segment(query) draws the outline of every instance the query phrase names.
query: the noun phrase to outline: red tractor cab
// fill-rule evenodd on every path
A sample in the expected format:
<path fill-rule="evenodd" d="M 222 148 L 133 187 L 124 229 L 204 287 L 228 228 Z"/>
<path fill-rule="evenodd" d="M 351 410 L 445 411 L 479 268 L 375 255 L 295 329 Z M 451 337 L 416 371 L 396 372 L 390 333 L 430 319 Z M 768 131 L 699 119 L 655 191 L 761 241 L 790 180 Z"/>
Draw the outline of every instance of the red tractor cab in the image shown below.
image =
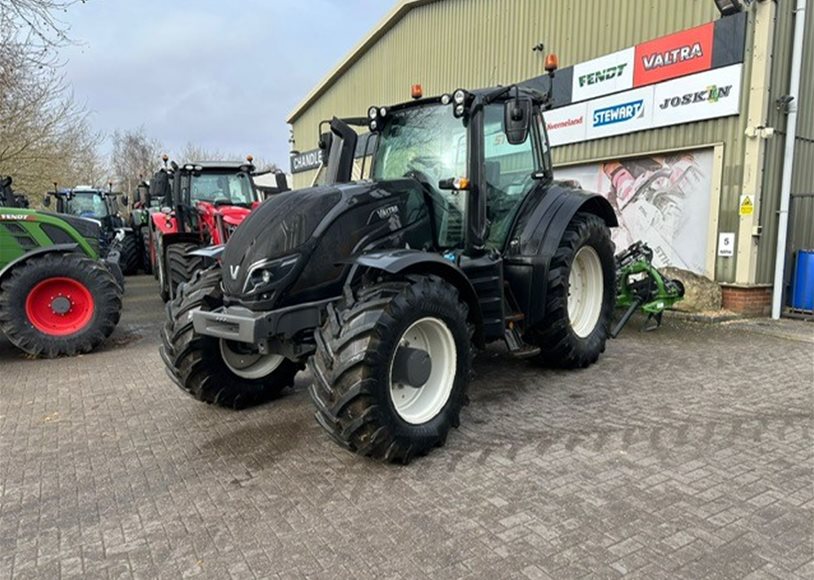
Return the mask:
<path fill-rule="evenodd" d="M 264 196 L 254 184 L 255 169 L 250 156 L 246 161 L 191 162 L 181 165 L 171 162 L 155 174 L 150 184 L 151 200 L 159 200 L 160 210 L 150 214 L 149 254 L 153 269 L 159 281 L 161 297 L 165 300 L 171 298 L 179 284 L 189 280 L 196 271 L 206 266 L 207 258 L 194 252 L 204 247 L 223 245 L 249 213 L 260 204 Z"/>

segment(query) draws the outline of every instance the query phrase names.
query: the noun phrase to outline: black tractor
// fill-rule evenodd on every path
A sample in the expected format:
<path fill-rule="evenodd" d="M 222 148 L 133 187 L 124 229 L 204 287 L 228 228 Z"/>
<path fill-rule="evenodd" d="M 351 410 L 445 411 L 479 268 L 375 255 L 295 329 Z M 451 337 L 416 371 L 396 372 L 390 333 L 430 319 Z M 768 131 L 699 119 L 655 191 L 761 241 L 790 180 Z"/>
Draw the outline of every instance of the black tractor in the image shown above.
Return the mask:
<path fill-rule="evenodd" d="M 150 183 L 145 180 L 140 181 L 133 194 L 128 214 L 127 225 L 133 231 L 137 249 L 139 267 L 147 274 L 153 273 L 152 262 L 150 251 L 150 215 L 160 210 L 161 198 L 152 198 L 150 194 Z"/>
<path fill-rule="evenodd" d="M 471 373 L 474 350 L 502 340 L 514 356 L 561 368 L 583 368 L 595 362 L 604 350 L 615 300 L 614 250 L 609 228 L 618 225 L 612 208 L 604 198 L 554 181 L 548 140 L 542 114 L 549 97 L 526 88 L 513 86 L 473 91 L 464 90 L 389 107 L 370 107 L 365 122 L 376 138 L 369 181 L 351 182 L 358 134 L 344 120 L 331 120 L 324 172 L 328 184 L 273 196 L 253 212 L 225 245 L 219 266 L 199 273 L 168 306 L 161 353 L 172 377 L 182 389 L 201 401 L 236 408 L 267 401 L 292 384 L 296 373 L 307 364 L 313 381 L 309 389 L 319 423 L 336 442 L 354 452 L 386 461 L 406 462 L 444 443 L 451 427 L 458 427 Z"/>
<path fill-rule="evenodd" d="M 126 227 L 124 218 L 119 210 L 118 194 L 111 189 L 105 190 L 88 186 L 78 186 L 72 189 L 56 189 L 56 183 L 54 191 L 47 194 L 44 200 L 45 206 L 50 206 L 50 196 L 56 199 L 56 213 L 94 219 L 100 223 L 103 237 L 101 245 L 102 256 L 106 256 L 108 252 L 114 249 L 119 253 L 119 266 L 124 275 L 136 275 L 139 265 L 138 241 L 132 228 Z M 128 203 L 125 195 L 124 204 Z"/>

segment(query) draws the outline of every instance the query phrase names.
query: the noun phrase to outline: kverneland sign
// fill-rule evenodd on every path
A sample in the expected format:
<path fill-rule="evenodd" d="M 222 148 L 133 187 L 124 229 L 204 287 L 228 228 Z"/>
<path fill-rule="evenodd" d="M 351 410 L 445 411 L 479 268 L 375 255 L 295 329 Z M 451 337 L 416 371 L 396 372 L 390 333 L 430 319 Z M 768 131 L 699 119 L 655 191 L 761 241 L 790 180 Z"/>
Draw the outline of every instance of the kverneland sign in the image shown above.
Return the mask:
<path fill-rule="evenodd" d="M 635 51 L 633 77 L 633 86 L 639 87 L 708 70 L 712 67 L 714 28 L 714 23 L 710 22 L 701 26 L 686 30 L 637 45 Z"/>

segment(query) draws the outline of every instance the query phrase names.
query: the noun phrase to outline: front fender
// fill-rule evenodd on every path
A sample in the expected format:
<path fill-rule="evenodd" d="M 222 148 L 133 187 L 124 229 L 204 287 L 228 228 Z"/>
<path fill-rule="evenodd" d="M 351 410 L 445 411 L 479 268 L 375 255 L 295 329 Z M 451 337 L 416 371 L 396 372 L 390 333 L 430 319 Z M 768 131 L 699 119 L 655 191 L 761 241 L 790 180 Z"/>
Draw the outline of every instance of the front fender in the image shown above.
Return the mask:
<path fill-rule="evenodd" d="M 412 274 L 436 275 L 453 285 L 459 292 L 461 297 L 468 306 L 470 321 L 475 327 L 474 341 L 479 345 L 483 345 L 483 319 L 477 295 L 473 286 L 469 279 L 456 263 L 438 254 L 418 250 L 406 249 L 377 251 L 361 254 L 351 259 L 354 266 L 348 279 L 348 284 L 353 281 L 360 267 L 382 271 L 392 275 L 400 275 L 404 276 Z"/>
<path fill-rule="evenodd" d="M 0 280 L 3 280 L 6 275 L 10 273 L 13 268 L 25 262 L 34 257 L 51 253 L 59 253 L 61 254 L 81 251 L 79 244 L 75 243 L 68 243 L 64 244 L 56 244 L 32 250 L 12 261 L 0 270 Z"/>

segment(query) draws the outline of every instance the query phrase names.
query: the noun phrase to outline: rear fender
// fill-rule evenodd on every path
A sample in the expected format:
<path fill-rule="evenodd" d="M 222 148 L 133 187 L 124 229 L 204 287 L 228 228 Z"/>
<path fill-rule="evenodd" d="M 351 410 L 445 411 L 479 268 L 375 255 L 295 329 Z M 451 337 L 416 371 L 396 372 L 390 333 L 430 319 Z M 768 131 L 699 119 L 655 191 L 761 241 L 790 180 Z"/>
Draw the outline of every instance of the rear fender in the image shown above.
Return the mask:
<path fill-rule="evenodd" d="M 463 271 L 453 262 L 444 258 L 438 254 L 418 250 L 402 249 L 371 252 L 354 257 L 353 262 L 354 266 L 348 278 L 347 285 L 353 282 L 360 268 L 364 268 L 382 271 L 392 275 L 429 274 L 439 276 L 456 288 L 469 309 L 469 321 L 475 326 L 475 333 L 473 339 L 478 346 L 483 346 L 483 319 L 477 295 L 471 283 Z"/>
<path fill-rule="evenodd" d="M 64 244 L 57 244 L 32 250 L 12 261 L 0 270 L 0 282 L 16 267 L 24 263 L 33 258 L 44 255 L 53 253 L 58 254 L 63 254 L 75 252 L 81 252 L 79 245 L 75 243 L 68 243 Z"/>
<path fill-rule="evenodd" d="M 613 207 L 605 198 L 599 195 L 553 183 L 543 195 L 536 196 L 522 208 L 515 223 L 504 261 L 504 273 L 522 312 L 526 313 L 526 323 L 529 327 L 541 321 L 545 315 L 547 280 L 551 261 L 571 221 L 577 213 L 582 212 L 598 216 L 610 227 L 616 227 L 618 223 Z"/>

